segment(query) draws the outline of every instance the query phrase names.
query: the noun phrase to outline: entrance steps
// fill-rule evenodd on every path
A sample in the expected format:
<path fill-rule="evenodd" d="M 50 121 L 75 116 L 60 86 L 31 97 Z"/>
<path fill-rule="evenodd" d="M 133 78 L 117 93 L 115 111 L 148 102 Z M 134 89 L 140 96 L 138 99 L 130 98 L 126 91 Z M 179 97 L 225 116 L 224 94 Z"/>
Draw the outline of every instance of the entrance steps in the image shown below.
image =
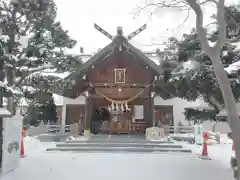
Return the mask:
<path fill-rule="evenodd" d="M 60 143 L 56 144 L 56 147 L 89 147 L 122 147 L 135 147 L 154 148 L 182 148 L 182 145 L 176 144 L 156 144 L 150 143 L 112 143 L 95 143 L 89 142 L 87 143 Z"/>
<path fill-rule="evenodd" d="M 78 144 L 91 143 L 96 143 L 113 144 L 117 144 L 115 143 L 120 144 L 174 144 L 174 142 L 172 141 L 163 140 L 157 141 L 141 140 L 131 139 L 133 140 L 129 139 L 128 140 L 120 139 L 108 140 L 102 139 L 92 139 L 88 140 L 84 140 L 86 141 L 80 140 L 76 140 L 68 141 L 64 142 L 70 144 L 76 144 L 74 143 Z"/>
<path fill-rule="evenodd" d="M 185 149 L 182 145 L 178 144 L 173 143 L 175 142 L 169 141 L 157 141 L 135 140 L 129 140 L 124 142 L 123 140 L 119 141 L 104 140 L 98 141 L 93 140 L 85 141 L 74 140 L 72 141 L 67 141 L 63 143 L 57 143 L 55 148 L 48 148 L 47 151 L 62 151 L 83 152 L 113 152 L 111 153 L 118 152 L 137 152 L 135 153 L 146 152 L 176 152 L 191 153 L 191 149 Z"/>
<path fill-rule="evenodd" d="M 98 152 L 96 153 L 103 152 L 113 152 L 111 153 L 118 152 L 134 152 L 138 153 L 143 152 L 141 153 L 152 152 L 176 152 L 187 153 L 191 153 L 191 150 L 187 149 L 173 148 L 155 148 L 149 147 L 151 148 L 137 147 L 61 147 L 59 148 L 50 148 L 46 150 L 49 151 L 63 151 L 80 152 Z"/>

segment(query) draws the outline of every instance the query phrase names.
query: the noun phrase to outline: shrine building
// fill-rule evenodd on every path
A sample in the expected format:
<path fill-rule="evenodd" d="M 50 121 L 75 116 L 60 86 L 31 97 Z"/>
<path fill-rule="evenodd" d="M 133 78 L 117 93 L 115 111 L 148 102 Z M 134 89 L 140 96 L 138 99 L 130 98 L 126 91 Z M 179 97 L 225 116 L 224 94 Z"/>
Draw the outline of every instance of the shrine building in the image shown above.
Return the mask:
<path fill-rule="evenodd" d="M 183 106 L 182 100 L 173 100 L 170 93 L 165 89 L 163 81 L 163 70 L 140 50 L 133 46 L 129 40 L 147 27 L 145 25 L 125 38 L 121 27 L 118 28 L 116 36 L 112 36 L 97 25 L 95 24 L 96 29 L 113 41 L 79 67 L 78 71 L 70 74 L 66 79 L 69 83 L 66 85 L 66 89 L 63 90 L 62 95 L 68 99 L 62 106 L 62 124 L 71 124 L 77 121 L 82 123 L 85 131 L 94 131 L 94 123 L 100 123 L 102 127 L 97 130 L 103 133 L 144 133 L 145 129 L 161 122 L 161 124 L 172 125 L 175 123 L 174 118 L 183 118 L 183 112 L 178 112 L 178 106 Z M 174 117 L 174 113 L 179 116 L 180 117 Z"/>

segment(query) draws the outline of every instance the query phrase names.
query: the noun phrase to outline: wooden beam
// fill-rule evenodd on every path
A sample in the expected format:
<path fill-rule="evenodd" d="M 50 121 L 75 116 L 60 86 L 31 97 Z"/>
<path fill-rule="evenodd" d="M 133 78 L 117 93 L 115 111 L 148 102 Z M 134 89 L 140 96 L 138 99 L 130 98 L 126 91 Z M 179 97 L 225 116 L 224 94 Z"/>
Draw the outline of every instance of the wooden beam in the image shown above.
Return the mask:
<path fill-rule="evenodd" d="M 135 82 L 131 83 L 125 83 L 121 84 L 111 83 L 106 82 L 108 83 L 98 82 L 100 83 L 93 83 L 93 86 L 96 87 L 107 87 L 105 88 L 110 87 L 110 88 L 113 87 L 130 88 L 146 88 L 147 85 L 148 87 L 149 83 L 133 83 Z"/>
<path fill-rule="evenodd" d="M 144 30 L 145 30 L 147 26 L 145 23 L 143 26 L 139 28 L 135 31 L 133 32 L 129 35 L 128 36 L 128 40 L 130 40 L 134 37 L 140 33 Z"/>
<path fill-rule="evenodd" d="M 106 31 L 99 26 L 95 23 L 94 24 L 95 29 L 96 29 L 107 37 L 112 40 L 113 39 L 112 35 L 111 35 Z"/>
<path fill-rule="evenodd" d="M 90 94 L 90 97 L 94 99 L 103 99 L 105 98 L 97 94 Z M 150 97 L 146 95 L 142 96 L 137 97 L 143 99 L 147 99 Z M 112 98 L 112 97 L 111 96 L 111 98 Z M 113 99 L 114 99 L 114 98 L 113 97 Z"/>

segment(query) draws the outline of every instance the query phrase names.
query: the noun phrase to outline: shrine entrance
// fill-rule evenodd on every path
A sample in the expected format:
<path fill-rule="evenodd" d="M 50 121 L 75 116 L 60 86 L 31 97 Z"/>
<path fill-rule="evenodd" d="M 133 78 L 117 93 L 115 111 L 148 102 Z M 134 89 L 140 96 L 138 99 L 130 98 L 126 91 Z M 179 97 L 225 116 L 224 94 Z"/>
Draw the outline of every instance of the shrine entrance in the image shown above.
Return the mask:
<path fill-rule="evenodd" d="M 95 134 L 101 133 L 102 134 L 108 133 L 109 134 L 124 134 L 141 133 L 145 133 L 145 128 L 147 127 L 147 123 L 144 118 L 144 105 L 135 105 L 135 103 L 141 103 L 140 99 L 135 100 L 128 104 L 129 103 L 125 103 L 119 104 L 111 103 L 105 99 L 100 98 L 96 98 L 92 100 L 94 108 L 93 107 L 93 112 L 91 120 L 91 131 Z"/>
<path fill-rule="evenodd" d="M 163 86 L 164 76 L 161 69 L 150 59 L 142 52 L 131 44 L 128 41 L 145 29 L 147 25 L 144 25 L 126 37 L 123 35 L 123 31 L 121 27 L 118 27 L 116 36 L 113 36 L 95 24 L 94 27 L 108 38 L 113 41 L 88 60 L 87 62 L 81 65 L 77 71 L 68 76 L 69 82 L 63 94 L 65 97 L 75 98 L 85 93 L 84 120 L 84 133 L 87 137 L 92 133 L 144 133 L 145 129 L 154 125 L 154 99 L 155 93 L 165 99 L 171 97 L 168 91 Z"/>

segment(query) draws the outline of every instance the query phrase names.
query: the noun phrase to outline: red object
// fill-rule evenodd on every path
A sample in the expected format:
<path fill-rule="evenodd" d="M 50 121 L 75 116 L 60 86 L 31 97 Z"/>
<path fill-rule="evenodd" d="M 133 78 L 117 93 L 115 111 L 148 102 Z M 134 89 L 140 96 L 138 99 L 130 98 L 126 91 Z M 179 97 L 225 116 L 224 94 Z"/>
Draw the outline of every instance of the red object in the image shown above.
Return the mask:
<path fill-rule="evenodd" d="M 201 156 L 204 156 L 202 157 L 207 156 L 208 156 L 208 150 L 207 145 L 208 144 L 204 143 L 202 148 L 202 152 Z"/>
<path fill-rule="evenodd" d="M 24 137 L 26 136 L 24 136 L 26 132 L 26 131 L 23 127 L 22 132 L 21 142 L 20 151 L 20 157 L 25 157 L 24 144 Z"/>
<path fill-rule="evenodd" d="M 232 143 L 232 151 L 235 151 L 234 145 Z"/>
<path fill-rule="evenodd" d="M 204 140 L 208 140 L 209 136 L 208 137 L 208 132 L 204 132 L 203 134 L 203 138 Z"/>
<path fill-rule="evenodd" d="M 24 146 L 24 142 L 22 137 L 21 142 L 20 153 L 20 157 L 25 157 Z"/>

